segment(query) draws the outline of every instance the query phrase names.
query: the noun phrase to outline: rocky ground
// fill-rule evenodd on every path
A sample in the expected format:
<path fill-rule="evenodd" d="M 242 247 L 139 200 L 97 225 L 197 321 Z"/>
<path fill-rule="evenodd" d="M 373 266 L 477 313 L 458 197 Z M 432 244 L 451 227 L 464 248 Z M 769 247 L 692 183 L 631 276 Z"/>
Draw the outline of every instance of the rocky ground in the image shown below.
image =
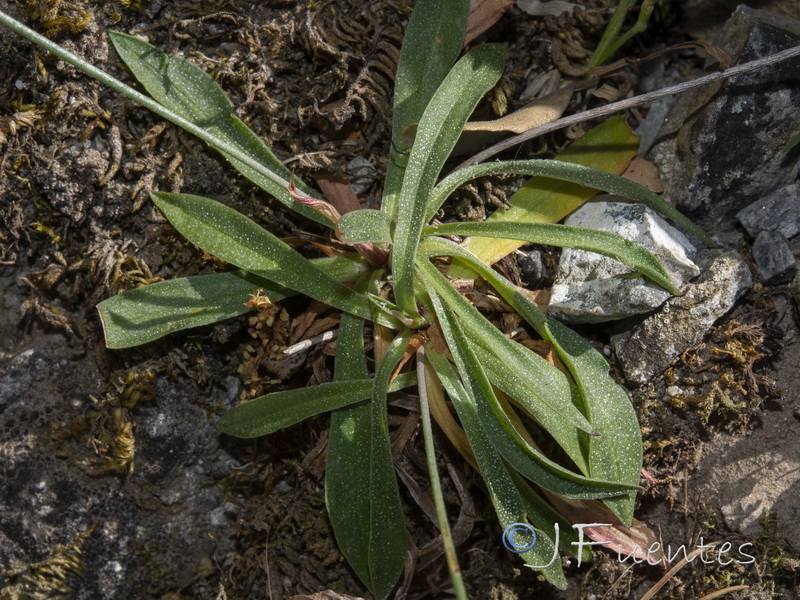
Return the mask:
<path fill-rule="evenodd" d="M 219 270 L 223 265 L 179 238 L 147 199 L 148 189 L 190 192 L 219 199 L 282 235 L 314 229 L 290 217 L 201 144 L 0 27 L 0 489 L 0 598 L 331 598 L 368 595 L 337 551 L 325 513 L 322 487 L 327 420 L 324 415 L 267 438 L 244 443 L 218 434 L 214 424 L 242 395 L 282 376 L 252 365 L 246 317 L 178 334 L 133 350 L 108 351 L 94 307 L 100 300 L 145 282 Z M 796 186 L 800 147 L 785 153 L 782 146 L 800 129 L 800 65 L 797 61 L 635 110 L 628 119 L 643 137 L 640 155 L 656 165 L 666 196 L 712 234 L 723 248 L 711 251 L 695 240 L 681 240 L 684 295 L 605 319 L 564 316 L 605 351 L 638 410 L 645 442 L 646 482 L 637 513 L 670 548 L 720 544 L 673 575 L 658 597 L 687 598 L 727 589 L 731 598 L 794 598 L 800 596 L 800 403 L 797 258 L 800 254 L 800 186 Z M 0 0 L 0 8 L 129 82 L 104 33 L 108 29 L 139 33 L 168 53 L 180 53 L 216 76 L 246 121 L 307 181 L 336 174 L 349 177 L 365 205 L 376 205 L 389 146 L 391 79 L 411 0 L 298 2 L 186 1 Z M 568 567 L 568 591 L 559 594 L 502 548 L 497 522 L 478 477 L 444 445 L 445 491 L 458 530 L 461 563 L 473 598 L 640 598 L 665 572 L 597 550 L 593 564 Z M 648 29 L 620 53 L 633 59 L 687 39 L 719 43 L 737 62 L 800 44 L 800 27 L 787 17 L 800 14 L 797 1 L 756 3 L 770 14 L 737 11 L 731 2 L 659 2 Z M 565 79 L 596 45 L 610 13 L 603 0 L 590 0 L 570 15 L 531 16 L 535 2 L 521 2 L 478 40 L 510 43 L 505 97 L 513 110 L 541 72 Z M 450 598 L 448 575 L 429 520 L 424 461 L 412 418 L 402 418 L 394 432 L 404 443 L 401 479 L 416 559 L 400 589 L 410 598 Z M 708 66 L 696 49 L 683 49 L 621 71 L 599 97 L 578 93 L 569 112 L 701 75 Z M 531 286 L 565 285 L 567 257 L 530 247 L 506 265 Z M 505 181 L 486 181 L 457 195 L 447 213 L 481 218 L 508 194 Z M 301 385 L 328 369 L 333 345 L 322 345 L 286 383 Z M 557 152 L 589 125 L 526 146 L 514 155 Z M 571 297 L 596 315 L 596 298 Z M 616 221 L 650 222 L 640 213 Z M 288 305 L 292 317 L 306 307 Z"/>

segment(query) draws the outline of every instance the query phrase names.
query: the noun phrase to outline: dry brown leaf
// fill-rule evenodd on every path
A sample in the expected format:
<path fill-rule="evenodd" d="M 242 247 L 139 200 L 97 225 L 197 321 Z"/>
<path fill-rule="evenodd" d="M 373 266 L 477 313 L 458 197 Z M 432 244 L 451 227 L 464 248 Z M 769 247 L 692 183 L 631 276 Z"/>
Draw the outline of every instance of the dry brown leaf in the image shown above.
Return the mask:
<path fill-rule="evenodd" d="M 668 561 L 662 550 L 661 545 L 650 528 L 643 522 L 633 519 L 630 527 L 623 526 L 607 506 L 596 500 L 574 500 L 543 490 L 545 494 L 554 507 L 572 523 L 585 524 L 610 523 L 610 526 L 583 528 L 584 535 L 593 541 L 606 543 L 602 547 L 619 555 L 620 559 L 631 558 L 639 562 L 645 561 L 654 566 L 659 564 L 665 568 L 669 567 Z"/>
<path fill-rule="evenodd" d="M 327 173 L 316 176 L 316 181 L 323 193 L 326 199 L 342 214 L 362 208 L 359 201 L 353 190 L 348 177 Z"/>
<path fill-rule="evenodd" d="M 518 134 L 551 122 L 559 118 L 564 112 L 572 94 L 572 89 L 560 89 L 510 114 L 496 120 L 471 122 L 467 123 L 464 128 L 464 132 L 509 132 Z"/>
<path fill-rule="evenodd" d="M 590 93 L 594 96 L 611 102 L 619 100 L 625 96 L 625 92 L 615 87 L 608 84 L 604 84 Z"/>
<path fill-rule="evenodd" d="M 461 136 L 453 151 L 453 155 L 461 155 L 473 153 L 485 145 L 494 141 L 510 133 L 519 134 L 554 121 L 562 115 L 568 104 L 573 91 L 572 87 L 559 89 L 555 92 L 537 100 L 514 112 L 496 120 L 467 122 Z M 412 148 L 416 136 L 418 123 L 412 123 L 405 128 L 402 134 L 403 145 L 407 148 Z"/>
<path fill-rule="evenodd" d="M 503 14 L 517 0 L 471 0 L 468 19 L 465 34 L 464 47 L 498 21 Z"/>
<path fill-rule="evenodd" d="M 660 181 L 657 166 L 651 162 L 643 158 L 636 156 L 622 175 L 623 177 L 641 185 L 655 193 L 662 193 L 664 189 Z"/>

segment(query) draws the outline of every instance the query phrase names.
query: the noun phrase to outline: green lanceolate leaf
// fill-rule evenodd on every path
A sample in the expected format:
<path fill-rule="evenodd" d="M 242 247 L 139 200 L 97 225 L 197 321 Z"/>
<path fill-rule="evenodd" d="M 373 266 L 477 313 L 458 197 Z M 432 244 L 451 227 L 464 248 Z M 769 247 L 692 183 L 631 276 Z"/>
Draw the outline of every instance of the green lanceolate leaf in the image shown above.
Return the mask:
<path fill-rule="evenodd" d="M 424 222 L 424 214 L 429 195 L 468 118 L 481 98 L 500 78 L 504 66 L 505 45 L 483 45 L 472 50 L 455 65 L 442 83 L 425 110 L 419 125 L 416 138 L 404 177 L 397 210 L 397 219 L 393 236 L 392 265 L 396 302 L 403 311 L 411 315 L 417 315 L 414 292 L 414 266 L 416 251 Z"/>
<path fill-rule="evenodd" d="M 373 385 L 373 379 L 359 379 L 321 384 L 317 386 L 271 393 L 246 402 L 234 408 L 220 420 L 218 426 L 225 433 L 241 438 L 253 438 L 263 436 L 298 423 L 312 416 L 361 402 L 370 398 Z M 403 374 L 396 379 L 387 391 L 393 391 L 414 385 L 416 381 L 415 374 Z"/>
<path fill-rule="evenodd" d="M 699 227 L 659 196 L 646 188 L 623 177 L 593 167 L 562 160 L 537 159 L 521 161 L 504 161 L 475 165 L 454 172 L 437 185 L 431 197 L 430 203 L 426 210 L 426 221 L 432 219 L 446 198 L 463 184 L 479 177 L 502 174 L 513 174 L 534 175 L 579 185 L 617 195 L 626 201 L 642 203 L 671 220 L 709 245 L 716 245 Z M 539 217 L 544 217 L 533 210 L 527 216 L 523 209 L 511 209 L 492 216 L 488 222 L 549 222 Z M 553 214 L 553 223 L 567 215 L 569 210 L 563 214 Z M 570 205 L 573 210 L 578 207 Z"/>
<path fill-rule="evenodd" d="M 507 200 L 512 208 L 497 210 L 489 217 L 488 221 L 533 222 L 556 223 L 560 221 L 597 193 L 595 189 L 580 184 L 547 177 L 532 177 Z M 559 154 L 556 160 L 587 166 L 618 175 L 622 174 L 636 155 L 640 138 L 634 135 L 626 124 L 623 117 L 612 117 L 590 131 Z M 482 261 L 492 264 L 520 246 L 521 242 L 510 240 L 503 241 L 493 238 L 469 238 L 464 245 Z M 457 261 L 449 268 L 448 275 L 454 278 L 471 278 L 472 274 Z"/>
<path fill-rule="evenodd" d="M 259 289 L 275 303 L 297 293 L 244 271 L 239 271 L 173 279 L 136 288 L 105 300 L 97 305 L 103 326 L 107 347 L 115 349 L 131 347 L 147 343 L 177 331 L 209 324 L 237 316 L 251 310 L 245 304 Z M 313 263 L 337 281 L 350 281 L 367 271 L 369 265 L 359 255 L 313 259 Z"/>
<path fill-rule="evenodd" d="M 405 33 L 395 79 L 395 93 L 392 118 L 393 124 L 392 134 L 393 150 L 390 156 L 381 210 L 394 222 L 397 215 L 397 203 L 407 161 L 407 157 L 402 153 L 404 129 L 413 123 L 419 122 L 426 107 L 458 56 L 462 46 L 469 10 L 469 0 L 417 0 Z"/>
<path fill-rule="evenodd" d="M 479 222 L 475 223 L 452 223 L 424 229 L 424 234 L 492 237 L 496 238 L 516 240 L 560 247 L 570 247 L 597 253 L 607 256 L 619 261 L 649 278 L 653 282 L 674 294 L 679 293 L 660 261 L 643 246 L 625 239 L 618 234 L 584 227 L 573 227 L 564 225 L 537 223 Z"/>
<path fill-rule="evenodd" d="M 472 348 L 485 371 L 492 385 L 515 400 L 529 413 L 534 416 L 538 424 L 551 435 L 568 457 L 572 460 L 579 471 L 585 475 L 589 474 L 588 454 L 582 443 L 585 433 L 574 425 L 575 412 L 582 417 L 575 405 L 579 391 L 571 384 L 569 388 L 573 401 L 564 413 L 560 413 L 553 409 L 552 405 L 544 405 L 540 400 L 543 395 L 543 390 L 536 377 L 529 375 L 539 370 L 519 371 L 521 367 L 530 366 L 530 362 L 517 353 L 513 353 L 514 363 L 510 363 L 505 360 L 506 349 L 498 349 L 498 340 L 494 337 L 485 339 L 479 332 L 467 329 L 465 334 L 473 344 Z"/>
<path fill-rule="evenodd" d="M 790 139 L 790 141 L 781 149 L 785 152 L 788 152 L 800 143 L 800 132 Z"/>
<path fill-rule="evenodd" d="M 538 485 L 555 493 L 572 498 L 593 498 L 614 496 L 628 492 L 631 486 L 620 482 L 601 480 L 582 476 L 559 465 L 545 456 L 541 451 L 527 443 L 514 427 L 498 400 L 477 356 L 472 351 L 472 343 L 464 334 L 454 313 L 442 303 L 434 290 L 431 295 L 439 322 L 465 388 L 473 400 L 481 426 L 498 453 L 512 466 L 523 475 Z"/>
<path fill-rule="evenodd" d="M 97 305 L 108 347 L 115 349 L 137 346 L 160 338 L 175 331 L 209 324 L 240 315 L 252 310 L 245 303 L 261 288 L 271 300 L 279 301 L 295 293 L 243 271 L 232 272 L 173 279 L 136 288 L 110 298 Z"/>
<path fill-rule="evenodd" d="M 369 436 L 369 499 L 370 503 L 367 522 L 363 523 L 366 514 L 362 516 L 362 527 L 367 526 L 369 533 L 368 551 L 371 590 L 378 599 L 386 598 L 396 583 L 402 571 L 407 550 L 406 530 L 394 468 L 387 421 L 387 396 L 393 371 L 405 352 L 411 333 L 407 331 L 397 336 L 384 355 L 378 368 L 373 383 L 368 432 L 361 433 Z"/>
<path fill-rule="evenodd" d="M 177 230 L 190 241 L 209 253 L 253 274 L 311 297 L 323 303 L 369 319 L 372 311 L 367 300 L 344 286 L 276 237 L 240 213 L 214 200 L 185 194 L 172 194 L 156 192 L 151 194 L 153 201 Z"/>
<path fill-rule="evenodd" d="M 486 430 L 482 427 L 476 404 L 477 400 L 468 393 L 445 357 L 427 348 L 426 354 L 452 400 L 469 441 L 492 501 L 503 531 L 512 524 L 528 522 L 535 515 L 526 510 L 525 500 L 521 495 L 513 478 L 506 465 L 489 440 Z M 551 560 L 555 552 L 553 521 L 540 521 L 541 525 L 536 528 L 537 542 L 529 551 L 522 553 L 521 558 L 531 565 L 549 565 L 541 570 L 548 581 L 562 589 L 566 589 L 566 582 L 560 560 Z"/>
<path fill-rule="evenodd" d="M 246 402 L 234 408 L 220 420 L 218 426 L 225 433 L 241 438 L 250 438 L 259 437 L 300 422 L 314 415 L 363 401 L 369 398 L 372 387 L 372 379 L 361 379 L 353 381 L 345 381 L 322 384 L 312 387 L 271 393 Z"/>
<path fill-rule="evenodd" d="M 331 226 L 331 222 L 316 211 L 295 201 L 289 193 L 288 188 L 291 172 L 278 160 L 267 146 L 240 120 L 235 116 L 232 104 L 220 86 L 206 72 L 184 59 L 167 55 L 157 48 L 135 37 L 117 32 L 109 32 L 110 38 L 120 56 L 151 96 L 164 106 L 254 159 L 273 175 L 268 177 L 227 154 L 224 147 L 216 147 L 237 170 L 292 210 L 323 225 Z M 310 189 L 296 179 L 294 184 L 310 194 Z"/>
<path fill-rule="evenodd" d="M 549 425 L 549 419 L 555 417 L 570 424 L 571 428 L 592 432 L 591 423 L 573 406 L 570 384 L 566 377 L 556 368 L 541 357 L 519 344 L 507 338 L 463 297 L 427 259 L 421 258 L 419 262 L 420 275 L 428 289 L 434 289 L 444 300 L 450 308 L 456 311 L 463 326 L 469 331 L 475 333 L 475 341 L 485 346 L 487 350 L 496 356 L 497 363 L 506 372 L 509 379 L 523 380 L 527 382 L 516 384 L 533 397 L 527 399 L 514 397 L 523 402 L 528 402 L 535 418 Z M 423 250 L 427 250 L 427 242 Z"/>
<path fill-rule="evenodd" d="M 579 335 L 554 319 L 548 318 L 545 332 L 539 334 L 552 343 L 562 361 L 572 373 L 582 397 L 586 413 L 599 436 L 585 436 L 589 449 L 589 464 L 591 476 L 635 485 L 639 483 L 643 459 L 640 426 L 634 409 L 626 393 L 609 375 L 609 366 L 601 354 Z M 633 490 L 626 494 L 603 501 L 625 525 L 630 526 L 637 492 Z M 519 300 L 520 304 L 530 301 L 520 293 Z"/>
<path fill-rule="evenodd" d="M 369 528 L 364 526 L 364 516 L 370 514 L 370 438 L 368 434 L 370 427 L 371 404 L 364 402 L 333 411 L 331 417 L 325 479 L 325 495 L 327 508 L 339 547 L 358 576 L 368 588 L 373 589 L 369 563 Z M 364 353 L 363 320 L 348 314 L 343 314 L 339 329 L 334 377 L 336 382 L 353 382 L 367 377 L 367 367 Z"/>
<path fill-rule="evenodd" d="M 582 435 L 581 441 L 588 457 L 588 474 L 595 478 L 623 482 L 633 486 L 638 484 L 642 462 L 642 445 L 638 419 L 625 391 L 609 376 L 609 366 L 603 357 L 583 338 L 560 323 L 548 317 L 510 282 L 480 261 L 465 249 L 446 240 L 429 240 L 425 242 L 425 251 L 448 256 L 459 256 L 472 269 L 486 280 L 514 310 L 533 326 L 542 338 L 552 343 L 559 356 L 574 378 L 579 394 L 579 406 L 599 436 Z M 630 524 L 636 495 L 633 490 L 623 495 L 605 500 L 606 504 L 626 524 Z"/>
<path fill-rule="evenodd" d="M 377 210 L 363 209 L 345 213 L 337 224 L 337 235 L 341 241 L 351 243 L 391 243 L 391 231 L 389 219 L 386 214 Z"/>

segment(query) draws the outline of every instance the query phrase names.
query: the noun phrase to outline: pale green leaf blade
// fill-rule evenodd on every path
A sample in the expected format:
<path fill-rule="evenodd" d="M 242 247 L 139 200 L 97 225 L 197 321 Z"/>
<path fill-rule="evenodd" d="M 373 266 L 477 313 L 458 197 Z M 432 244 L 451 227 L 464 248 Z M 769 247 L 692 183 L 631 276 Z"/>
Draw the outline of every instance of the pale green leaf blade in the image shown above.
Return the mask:
<path fill-rule="evenodd" d="M 103 301 L 97 306 L 103 326 L 107 347 L 117 349 L 141 345 L 179 330 L 206 325 L 243 314 L 251 310 L 245 304 L 258 289 L 262 289 L 271 299 L 278 301 L 295 293 L 243 271 L 231 272 L 173 279 L 136 288 Z"/>
<path fill-rule="evenodd" d="M 177 230 L 190 241 L 213 255 L 253 274 L 316 299 L 326 304 L 369 319 L 372 311 L 367 300 L 341 284 L 283 242 L 248 218 L 223 204 L 207 198 L 185 194 L 172 194 L 156 192 L 151 194 L 153 201 Z"/>
<path fill-rule="evenodd" d="M 270 393 L 248 401 L 232 409 L 220 420 L 218 426 L 223 432 L 236 437 L 248 439 L 263 436 L 296 424 L 308 418 L 321 413 L 331 411 L 370 399 L 373 383 L 373 379 L 360 379 L 321 384 L 317 386 Z M 416 381 L 415 374 L 403 374 L 395 380 L 389 390 L 393 391 L 414 385 Z"/>
<path fill-rule="evenodd" d="M 254 159 L 274 176 L 268 177 L 227 154 L 222 147 L 216 148 L 237 170 L 289 208 L 316 222 L 330 226 L 330 221 L 312 209 L 295 201 L 289 193 L 287 184 L 292 174 L 277 158 L 260 138 L 235 116 L 232 104 L 220 86 L 204 71 L 183 58 L 167 55 L 157 48 L 139 38 L 117 32 L 109 32 L 110 38 L 119 55 L 150 95 L 162 105 Z M 307 187 L 295 179 L 295 185 L 309 192 Z"/>
<path fill-rule="evenodd" d="M 387 597 L 396 583 L 403 569 L 407 550 L 406 530 L 391 450 L 387 419 L 387 397 L 393 372 L 405 352 L 412 332 L 407 331 L 398 335 L 383 356 L 374 378 L 370 406 L 369 431 L 363 434 L 369 436 L 370 483 L 369 488 L 370 509 L 368 514 L 369 544 L 369 566 L 372 585 L 371 590 L 376 597 L 381 600 Z"/>
<path fill-rule="evenodd" d="M 341 241 L 349 243 L 391 243 L 391 229 L 389 220 L 385 212 L 369 209 L 362 209 L 349 212 L 343 215 L 337 224 L 337 236 Z"/>
<path fill-rule="evenodd" d="M 502 174 L 515 174 L 545 177 L 575 184 L 617 195 L 626 201 L 641 203 L 660 213 L 684 229 L 710 245 L 717 245 L 699 227 L 659 196 L 646 188 L 626 178 L 595 168 L 562 160 L 537 159 L 520 161 L 504 161 L 473 165 L 452 173 L 436 186 L 426 211 L 426 219 L 430 220 L 450 194 L 467 182 L 480 177 Z M 513 209 L 500 214 L 489 221 L 500 220 L 504 222 L 525 222 L 526 220 L 515 221 L 513 217 L 516 212 L 523 218 L 522 211 Z"/>
<path fill-rule="evenodd" d="M 259 289 L 275 303 L 297 293 L 247 272 L 239 270 L 230 272 L 173 279 L 135 288 L 107 299 L 97 305 L 103 327 L 107 346 L 114 349 L 133 347 L 153 341 L 176 331 L 206 325 L 237 316 L 250 310 L 245 304 Z M 359 255 L 312 259 L 315 265 L 338 281 L 350 281 L 367 271 L 368 265 Z"/>
<path fill-rule="evenodd" d="M 481 426 L 486 432 L 487 437 L 500 455 L 520 473 L 538 485 L 553 492 L 567 497 L 588 499 L 615 496 L 629 491 L 631 486 L 622 482 L 611 481 L 582 476 L 559 465 L 545 456 L 541 451 L 528 444 L 515 429 L 497 399 L 479 360 L 471 349 L 471 341 L 464 335 L 458 320 L 453 312 L 442 303 L 435 291 L 430 294 L 441 328 L 468 394 L 472 397 Z"/>
<path fill-rule="evenodd" d="M 603 357 L 582 337 L 546 315 L 511 283 L 479 260 L 465 249 L 444 239 L 427 239 L 424 251 L 459 257 L 496 289 L 506 302 L 534 327 L 542 338 L 552 343 L 562 361 L 574 377 L 578 390 L 582 410 L 599 436 L 583 436 L 583 443 L 587 450 L 590 476 L 602 479 L 624 482 L 634 486 L 638 484 L 642 465 L 642 445 L 639 424 L 634 410 L 625 392 L 609 375 L 609 366 Z M 632 492 L 606 500 L 606 504 L 626 524 L 630 524 L 636 494 Z"/>
<path fill-rule="evenodd" d="M 561 589 L 565 589 L 566 583 L 560 559 L 551 560 L 556 553 L 552 514 L 545 513 L 545 518 L 527 509 L 526 499 L 520 495 L 518 484 L 489 439 L 486 430 L 482 427 L 475 400 L 469 394 L 444 356 L 430 349 L 426 349 L 426 354 L 452 400 L 469 441 L 484 480 L 503 531 L 513 524 L 531 521 L 536 525 L 537 543 L 528 551 L 520 555 L 527 564 L 548 565 L 541 570 L 548 581 Z"/>
<path fill-rule="evenodd" d="M 662 264 L 649 250 L 614 233 L 588 228 L 542 223 L 486 222 L 452 223 L 424 229 L 425 234 L 487 237 L 516 240 L 565 248 L 576 248 L 604 255 L 619 261 L 649 278 L 653 282 L 674 294 L 679 293 Z"/>
<path fill-rule="evenodd" d="M 332 411 L 331 416 L 325 478 L 325 491 L 326 505 L 339 547 L 358 576 L 368 588 L 373 589 L 369 564 L 369 528 L 363 527 L 363 516 L 370 513 L 370 417 L 372 408 L 370 403 L 364 402 Z M 364 322 L 360 318 L 344 313 L 340 322 L 335 367 L 335 381 L 356 381 L 367 377 L 367 368 L 364 350 Z"/>
<path fill-rule="evenodd" d="M 468 118 L 481 98 L 499 79 L 503 70 L 505 58 L 505 45 L 487 45 L 475 48 L 458 61 L 437 90 L 421 119 L 404 177 L 397 210 L 397 220 L 393 237 L 392 266 L 396 302 L 400 309 L 409 315 L 417 315 L 414 294 L 414 261 L 424 221 L 424 215 L 429 195 Z"/>
<path fill-rule="evenodd" d="M 417 0 L 406 30 L 402 46 L 395 79 L 392 124 L 392 135 L 393 149 L 390 155 L 381 210 L 394 222 L 397 215 L 397 202 L 407 162 L 407 156 L 403 154 L 403 131 L 409 125 L 419 122 L 426 107 L 458 56 L 461 49 L 469 11 L 469 0 Z"/>

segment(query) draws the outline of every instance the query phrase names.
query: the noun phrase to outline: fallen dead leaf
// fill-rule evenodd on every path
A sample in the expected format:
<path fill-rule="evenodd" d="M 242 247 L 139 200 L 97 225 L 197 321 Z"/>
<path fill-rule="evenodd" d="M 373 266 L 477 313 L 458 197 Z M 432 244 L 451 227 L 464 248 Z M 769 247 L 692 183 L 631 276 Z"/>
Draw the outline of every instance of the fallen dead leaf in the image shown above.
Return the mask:
<path fill-rule="evenodd" d="M 515 0 L 471 0 L 464 42 L 465 46 L 486 30 L 496 23 L 506 10 L 515 3 Z"/>
<path fill-rule="evenodd" d="M 662 193 L 664 189 L 660 181 L 657 166 L 651 162 L 643 158 L 637 156 L 631 162 L 627 169 L 623 172 L 622 177 L 630 180 L 643 186 L 654 193 Z"/>

